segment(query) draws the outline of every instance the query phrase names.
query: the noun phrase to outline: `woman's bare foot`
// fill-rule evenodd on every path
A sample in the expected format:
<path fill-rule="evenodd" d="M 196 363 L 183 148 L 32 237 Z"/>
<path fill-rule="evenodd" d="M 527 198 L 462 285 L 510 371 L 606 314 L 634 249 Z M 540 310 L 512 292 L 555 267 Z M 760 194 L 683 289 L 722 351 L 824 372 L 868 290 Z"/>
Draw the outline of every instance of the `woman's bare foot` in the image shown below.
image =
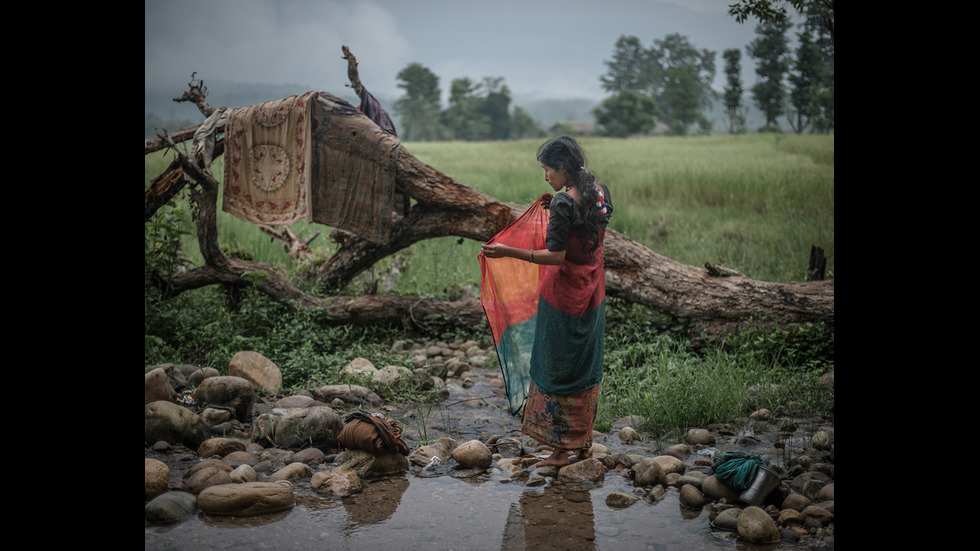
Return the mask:
<path fill-rule="evenodd" d="M 532 468 L 544 467 L 549 466 L 562 467 L 570 464 L 570 461 L 568 451 L 564 450 L 556 450 L 551 456 L 544 460 L 538 462 L 533 465 Z"/>

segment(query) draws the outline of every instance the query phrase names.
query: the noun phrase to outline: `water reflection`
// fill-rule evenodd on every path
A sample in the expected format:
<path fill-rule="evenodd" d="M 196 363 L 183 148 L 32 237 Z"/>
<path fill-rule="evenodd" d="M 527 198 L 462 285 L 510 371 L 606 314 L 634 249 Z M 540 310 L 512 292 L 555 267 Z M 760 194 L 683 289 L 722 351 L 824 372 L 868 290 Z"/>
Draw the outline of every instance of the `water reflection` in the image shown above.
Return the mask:
<path fill-rule="evenodd" d="M 524 492 L 521 496 L 518 503 L 510 506 L 500 551 L 523 551 L 527 549 L 552 549 L 556 550 L 573 549 L 586 551 L 595 549 L 595 522 L 591 497 L 588 490 L 572 487 L 549 486 L 541 489 L 531 489 Z"/>

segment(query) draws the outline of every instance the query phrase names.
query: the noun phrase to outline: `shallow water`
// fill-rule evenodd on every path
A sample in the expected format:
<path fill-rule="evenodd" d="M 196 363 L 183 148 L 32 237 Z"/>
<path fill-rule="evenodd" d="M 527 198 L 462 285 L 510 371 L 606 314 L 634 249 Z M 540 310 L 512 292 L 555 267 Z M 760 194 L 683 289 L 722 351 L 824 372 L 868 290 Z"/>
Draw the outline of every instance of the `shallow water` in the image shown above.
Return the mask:
<path fill-rule="evenodd" d="M 624 510 L 606 506 L 605 498 L 612 491 L 633 492 L 632 481 L 612 470 L 600 484 L 589 488 L 561 484 L 534 486 L 517 481 L 508 482 L 500 473 L 461 479 L 448 475 L 428 479 L 413 474 L 376 481 L 351 498 L 321 495 L 309 489 L 309 479 L 295 481 L 297 503 L 289 512 L 238 518 L 200 514 L 170 526 L 145 526 L 145 550 L 248 549 L 311 549 L 351 550 L 374 549 L 389 551 L 413 549 L 513 551 L 547 549 L 668 551 L 709 549 L 805 549 L 794 545 L 752 546 L 737 541 L 735 534 L 712 529 L 707 509 L 692 511 L 680 506 L 677 492 L 672 490 L 656 503 L 640 500 Z"/>

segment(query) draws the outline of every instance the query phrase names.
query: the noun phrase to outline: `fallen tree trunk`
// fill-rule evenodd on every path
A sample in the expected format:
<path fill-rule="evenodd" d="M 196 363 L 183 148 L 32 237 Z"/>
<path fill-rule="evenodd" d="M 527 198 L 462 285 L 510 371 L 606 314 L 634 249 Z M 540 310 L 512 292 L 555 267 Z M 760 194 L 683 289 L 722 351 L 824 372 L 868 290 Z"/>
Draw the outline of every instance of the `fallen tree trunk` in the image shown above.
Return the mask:
<path fill-rule="evenodd" d="M 607 230 L 604 248 L 607 294 L 646 306 L 671 317 L 692 321 L 692 335 L 722 336 L 735 330 L 746 320 L 767 320 L 785 325 L 806 322 L 822 322 L 834 330 L 834 280 L 800 283 L 775 283 L 755 281 L 738 274 L 727 275 L 675 262 L 612 230 Z M 482 308 L 473 296 L 452 302 L 383 295 L 312 297 L 300 291 L 270 265 L 228 257 L 221 252 L 217 239 L 216 220 L 218 182 L 193 159 L 176 149 L 174 137 L 165 134 L 160 137 L 176 150 L 181 169 L 199 185 L 192 189 L 200 245 L 205 265 L 174 276 L 169 294 L 217 283 L 239 286 L 254 285 L 273 299 L 295 303 L 299 307 L 325 308 L 335 323 L 369 323 L 385 321 L 416 321 L 429 315 L 450 316 L 464 323 L 479 323 L 483 318 Z M 452 235 L 485 242 L 501 231 L 523 212 L 526 206 L 504 203 L 456 181 L 419 160 L 399 144 L 395 184 L 416 201 L 406 216 L 394 219 L 389 240 L 380 244 L 349 233 L 338 251 L 316 272 L 328 289 L 338 289 L 378 261 L 421 240 Z M 366 116 L 345 116 L 333 131 L 346 134 L 380 131 Z M 206 111 L 200 86 L 188 96 Z"/>

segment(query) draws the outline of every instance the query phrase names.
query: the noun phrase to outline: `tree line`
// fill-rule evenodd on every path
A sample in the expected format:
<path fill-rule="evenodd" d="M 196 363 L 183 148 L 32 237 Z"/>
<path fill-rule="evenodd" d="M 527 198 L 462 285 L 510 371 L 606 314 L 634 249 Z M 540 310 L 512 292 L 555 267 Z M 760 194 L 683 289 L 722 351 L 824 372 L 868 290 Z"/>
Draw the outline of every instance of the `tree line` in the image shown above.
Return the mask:
<path fill-rule="evenodd" d="M 598 78 L 609 95 L 592 111 L 601 135 L 620 137 L 648 133 L 659 123 L 667 125 L 669 135 L 709 134 L 714 124 L 705 114 L 714 101 L 722 100 L 730 134 L 747 133 L 745 91 L 741 78 L 742 50 L 733 47 L 722 52 L 726 85 L 720 94 L 710 87 L 716 75 L 716 52 L 698 48 L 685 36 L 674 33 L 645 48 L 638 37 L 623 35 L 616 41 L 611 58 L 605 62 L 608 71 Z M 790 2 L 804 17 L 797 35 L 797 48 L 791 51 L 787 34 L 793 26 L 775 1 L 742 0 L 743 13 L 733 9 L 732 13 L 740 22 L 750 15 L 758 18 L 757 37 L 745 47 L 746 54 L 756 62 L 757 81 L 748 91 L 756 108 L 763 114 L 765 122 L 757 131 L 781 131 L 780 118 L 784 117 L 790 129 L 796 133 L 813 132 L 828 133 L 834 130 L 834 74 L 833 1 L 821 0 Z M 543 136 L 544 130 L 527 112 L 516 106 L 510 111 L 511 95 L 502 77 L 486 77 L 478 83 L 466 77 L 451 81 L 448 108 L 441 109 L 439 77 L 420 63 L 411 63 L 396 76 L 405 93 L 393 106 L 402 124 L 401 138 L 408 140 L 501 140 Z"/>

